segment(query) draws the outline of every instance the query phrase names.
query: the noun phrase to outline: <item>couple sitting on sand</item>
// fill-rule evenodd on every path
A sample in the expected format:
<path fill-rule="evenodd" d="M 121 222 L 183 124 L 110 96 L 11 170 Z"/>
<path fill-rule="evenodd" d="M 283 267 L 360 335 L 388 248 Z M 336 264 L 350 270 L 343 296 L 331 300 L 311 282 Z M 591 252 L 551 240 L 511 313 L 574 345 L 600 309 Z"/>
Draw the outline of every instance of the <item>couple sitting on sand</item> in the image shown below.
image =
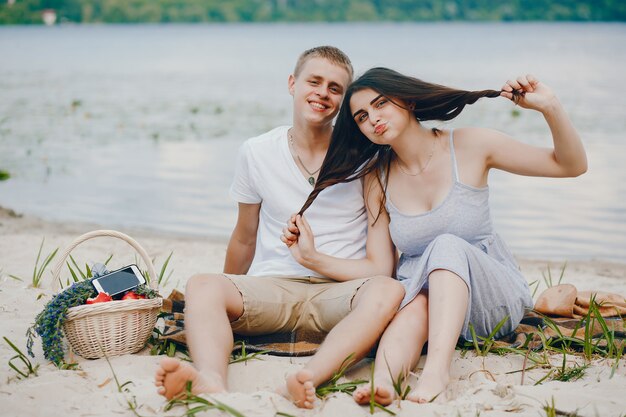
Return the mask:
<path fill-rule="evenodd" d="M 185 319 L 187 343 L 195 366 L 170 358 L 163 359 L 155 377 L 158 392 L 169 399 L 183 394 L 189 380 L 195 394 L 226 391 L 227 366 L 233 343 L 233 333 L 255 335 L 304 329 L 327 333 L 325 341 L 301 370 L 286 377 L 285 394 L 299 407 L 314 408 L 316 386 L 329 379 L 347 357 L 359 360 L 379 341 L 375 364 L 375 400 L 386 406 L 395 396 L 390 375 L 408 374 L 418 362 L 424 344 L 428 340 L 428 358 L 409 400 L 427 402 L 446 389 L 452 356 L 458 338 L 470 340 L 469 323 L 480 337 L 488 335 L 502 319 L 508 318 L 498 335 L 513 331 L 532 302 L 529 288 L 509 250 L 492 228 L 487 181 L 491 167 L 526 176 L 577 177 L 588 169 L 582 141 L 551 89 L 530 75 L 507 81 L 500 91 L 464 91 L 429 83 L 383 68 L 370 69 L 352 83 L 353 69 L 348 57 L 337 48 L 325 46 L 307 50 L 300 56 L 287 85 L 293 100 L 293 126 L 277 128 L 245 142 L 239 152 L 231 195 L 239 204 L 238 218 L 227 249 L 223 274 L 195 275 L 187 282 Z M 481 128 L 439 129 L 426 127 L 421 122 L 450 120 L 481 97 L 503 97 L 542 113 L 552 133 L 553 148 L 540 148 L 521 143 L 500 132 Z M 369 384 L 354 391 L 354 400 L 361 404 L 370 402 Z"/>

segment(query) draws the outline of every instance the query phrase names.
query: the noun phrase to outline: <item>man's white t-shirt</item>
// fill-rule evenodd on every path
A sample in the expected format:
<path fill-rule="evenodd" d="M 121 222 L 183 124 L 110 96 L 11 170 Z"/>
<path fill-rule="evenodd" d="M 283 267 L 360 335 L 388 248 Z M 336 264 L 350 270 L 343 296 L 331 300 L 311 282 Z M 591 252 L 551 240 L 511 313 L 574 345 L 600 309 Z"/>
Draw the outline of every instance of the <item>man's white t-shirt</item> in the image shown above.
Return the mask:
<path fill-rule="evenodd" d="M 283 126 L 248 140 L 242 144 L 239 150 L 233 183 L 230 189 L 230 195 L 236 202 L 252 204 L 261 203 L 255 255 L 247 275 L 266 276 L 319 276 L 321 275 L 298 264 L 292 256 L 288 248 L 280 239 L 282 231 L 291 215 L 298 212 L 313 188 L 300 171 L 289 150 L 287 135 L 289 127 Z M 364 204 L 362 180 L 356 180 L 348 183 L 334 185 L 322 191 L 305 213 L 305 217 L 309 223 L 314 234 L 316 247 L 319 252 L 339 258 L 360 259 L 365 257 L 365 248 L 367 228 L 367 216 Z"/>

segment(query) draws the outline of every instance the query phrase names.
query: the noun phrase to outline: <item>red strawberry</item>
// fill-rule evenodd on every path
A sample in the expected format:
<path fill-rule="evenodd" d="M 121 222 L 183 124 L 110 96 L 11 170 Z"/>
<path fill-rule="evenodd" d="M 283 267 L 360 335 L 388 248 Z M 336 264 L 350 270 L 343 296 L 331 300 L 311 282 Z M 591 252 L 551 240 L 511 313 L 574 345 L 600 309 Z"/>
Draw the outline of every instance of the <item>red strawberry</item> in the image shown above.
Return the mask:
<path fill-rule="evenodd" d="M 85 304 L 92 304 L 112 301 L 112 297 L 107 293 L 105 292 L 101 292 L 94 298 L 89 298 L 87 299 Z"/>
<path fill-rule="evenodd" d="M 120 299 L 122 300 L 141 299 L 145 299 L 146 297 L 145 295 L 141 295 L 136 293 L 133 291 L 129 291 Z"/>

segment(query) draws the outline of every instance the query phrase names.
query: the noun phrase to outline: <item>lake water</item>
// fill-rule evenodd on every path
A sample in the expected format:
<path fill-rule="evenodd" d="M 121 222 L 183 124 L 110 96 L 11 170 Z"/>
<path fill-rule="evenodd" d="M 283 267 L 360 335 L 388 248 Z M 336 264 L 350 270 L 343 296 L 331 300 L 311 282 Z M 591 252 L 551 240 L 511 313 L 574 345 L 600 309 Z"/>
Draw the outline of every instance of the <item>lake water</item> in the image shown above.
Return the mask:
<path fill-rule="evenodd" d="M 492 213 L 496 227 L 516 255 L 559 260 L 596 258 L 626 262 L 626 139 L 626 24 L 471 23 L 379 24 L 153 25 L 25 27 L 0 27 L 0 168 L 10 171 L 12 179 L 0 183 L 0 205 L 52 220 L 95 222 L 110 227 L 135 227 L 185 234 L 228 237 L 236 219 L 236 204 L 227 197 L 237 148 L 243 140 L 291 120 L 291 102 L 285 83 L 299 52 L 314 45 L 329 44 L 337 45 L 351 56 L 357 73 L 381 64 L 431 81 L 467 89 L 500 88 L 507 78 L 530 72 L 555 89 L 580 132 L 589 155 L 589 173 L 574 179 L 527 178 L 494 171 L 490 177 Z M 516 117 L 511 104 L 504 100 L 482 100 L 446 126 L 483 126 L 502 130 L 523 141 L 540 146 L 551 146 L 548 128 L 539 114 L 524 111 Z"/>

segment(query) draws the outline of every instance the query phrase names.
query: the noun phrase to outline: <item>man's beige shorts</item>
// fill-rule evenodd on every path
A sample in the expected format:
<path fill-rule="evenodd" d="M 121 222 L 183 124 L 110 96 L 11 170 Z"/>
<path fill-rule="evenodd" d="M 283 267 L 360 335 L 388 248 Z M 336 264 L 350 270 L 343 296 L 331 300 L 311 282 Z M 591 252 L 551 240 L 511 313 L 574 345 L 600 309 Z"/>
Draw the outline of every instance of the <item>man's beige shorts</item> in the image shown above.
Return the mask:
<path fill-rule="evenodd" d="M 327 333 L 351 311 L 353 299 L 360 287 L 371 278 L 366 278 L 340 282 L 322 278 L 285 276 L 278 277 L 264 276 L 251 276 L 224 274 L 237 288 L 243 297 L 244 313 L 231 324 L 233 332 L 244 335 L 266 334 L 304 330 Z"/>

